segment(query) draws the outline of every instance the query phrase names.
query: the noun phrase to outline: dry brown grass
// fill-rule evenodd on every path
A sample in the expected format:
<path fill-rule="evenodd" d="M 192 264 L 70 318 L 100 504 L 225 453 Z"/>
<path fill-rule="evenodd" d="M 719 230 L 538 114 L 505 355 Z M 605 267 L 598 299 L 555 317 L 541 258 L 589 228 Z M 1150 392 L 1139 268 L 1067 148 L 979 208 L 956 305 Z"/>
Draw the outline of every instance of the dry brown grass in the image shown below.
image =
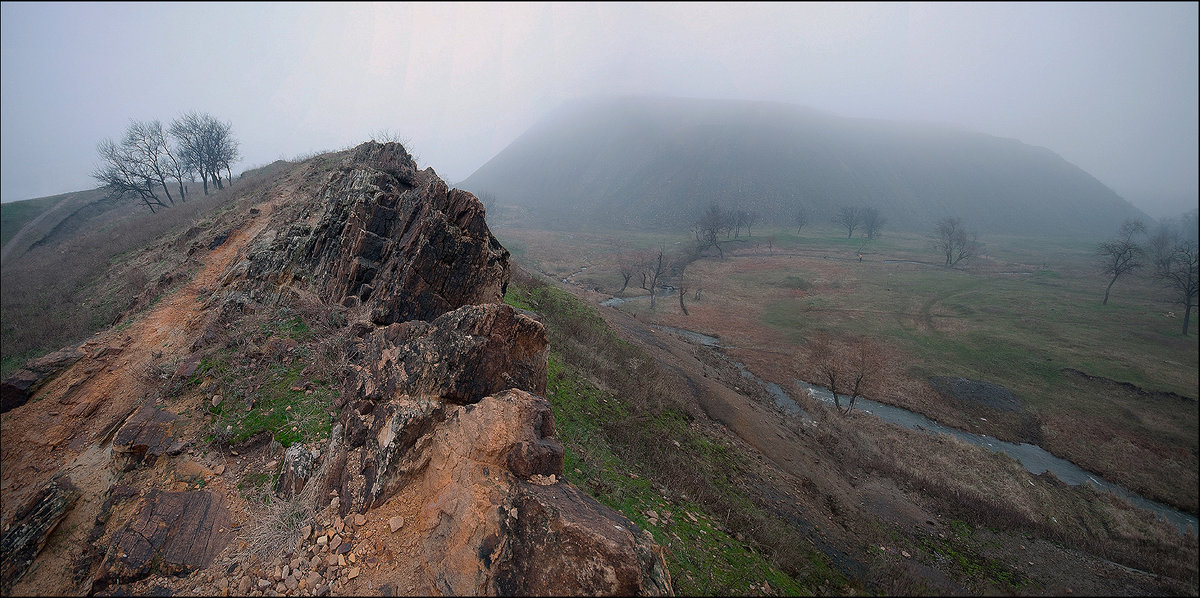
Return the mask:
<path fill-rule="evenodd" d="M 287 171 L 281 164 L 235 181 L 234 185 L 208 196 L 193 194 L 188 201 L 154 214 L 139 212 L 137 207 L 118 205 L 113 210 L 129 209 L 129 213 L 102 218 L 93 223 L 103 226 L 84 229 L 6 260 L 0 292 L 0 310 L 3 314 L 3 345 L 0 354 L 4 362 L 4 376 L 28 359 L 78 341 L 154 302 L 159 296 L 188 277 L 192 243 L 208 243 L 215 234 L 239 224 L 227 218 L 235 206 L 261 199 L 263 191 Z"/>
<path fill-rule="evenodd" d="M 1000 453 L 991 452 L 949 436 L 932 437 L 885 423 L 868 414 L 854 413 L 847 417 L 836 415 L 827 404 L 801 397 L 802 406 L 817 419 L 818 426 L 797 426 L 797 432 L 815 439 L 845 462 L 860 464 L 934 499 L 946 511 L 974 524 L 1012 532 L 1023 532 L 1064 544 L 1128 566 L 1196 583 L 1199 552 L 1196 533 L 1183 534 L 1173 525 L 1110 494 L 1096 491 L 1087 485 L 1070 487 L 1050 475 L 1032 476 L 1015 460 Z"/>

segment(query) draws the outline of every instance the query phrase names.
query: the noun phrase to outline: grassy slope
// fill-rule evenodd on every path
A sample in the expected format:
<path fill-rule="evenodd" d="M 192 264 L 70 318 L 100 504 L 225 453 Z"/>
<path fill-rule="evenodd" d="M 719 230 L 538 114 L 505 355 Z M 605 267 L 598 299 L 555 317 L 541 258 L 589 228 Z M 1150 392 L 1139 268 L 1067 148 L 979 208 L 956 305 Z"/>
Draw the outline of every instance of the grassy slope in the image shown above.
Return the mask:
<path fill-rule="evenodd" d="M 125 312 L 144 308 L 149 297 L 161 294 L 166 288 L 155 283 L 188 260 L 188 243 L 207 241 L 237 223 L 220 222 L 232 204 L 262 191 L 262 186 L 287 172 L 286 162 L 247 172 L 232 185 L 206 196 L 194 191 L 187 202 L 151 215 L 131 203 L 124 214 L 125 205 L 95 214 L 55 239 L 53 246 L 40 246 L 5 262 L 0 309 L 3 315 L 0 377 L 6 377 L 27 361 L 80 340 L 111 324 Z M 65 197 L 55 196 L 15 204 L 35 203 Z M 7 219 L 10 204 L 4 204 L 3 213 Z M 179 235 L 192 228 L 192 236 Z"/>
<path fill-rule="evenodd" d="M 652 397 L 601 390 L 597 386 L 654 387 L 646 370 L 618 368 L 604 382 L 589 380 L 591 351 L 606 353 L 606 358 L 642 359 L 637 350 L 617 339 L 593 311 L 571 295 L 533 280 L 511 282 L 505 300 L 515 307 L 537 311 L 547 321 L 553 349 L 549 361 L 548 398 L 554 407 L 557 435 L 566 445 L 565 478 L 654 534 L 656 541 L 666 548 L 668 564 L 679 594 L 719 595 L 777 593 L 808 595 L 846 588 L 850 582 L 830 567 L 827 558 L 787 531 L 787 525 L 755 504 L 743 485 L 744 458 L 691 422 L 691 417 L 677 405 L 653 403 Z M 768 527 L 780 537 L 753 536 L 748 529 Z M 781 550 L 780 542 L 793 549 Z"/>
<path fill-rule="evenodd" d="M 62 195 L 0 204 L 0 247 L 7 243 L 24 225 L 55 205 L 59 201 L 63 199 Z"/>

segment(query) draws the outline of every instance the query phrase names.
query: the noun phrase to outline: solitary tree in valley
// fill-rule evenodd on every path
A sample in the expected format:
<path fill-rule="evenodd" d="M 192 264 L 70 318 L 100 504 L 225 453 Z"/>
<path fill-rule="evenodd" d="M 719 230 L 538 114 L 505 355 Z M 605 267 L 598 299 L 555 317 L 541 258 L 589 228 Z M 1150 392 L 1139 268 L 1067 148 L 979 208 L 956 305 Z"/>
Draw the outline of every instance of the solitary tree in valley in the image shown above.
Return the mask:
<path fill-rule="evenodd" d="M 869 240 L 873 240 L 879 235 L 882 228 L 887 221 L 882 215 L 878 208 L 872 207 L 867 207 L 862 210 L 862 224 L 864 232 Z"/>
<path fill-rule="evenodd" d="M 655 310 L 656 300 L 656 293 L 661 277 L 665 274 L 669 264 L 666 260 L 664 251 L 661 247 L 654 256 L 648 261 L 646 270 L 649 281 L 651 301 L 651 310 Z"/>
<path fill-rule="evenodd" d="M 631 253 L 627 253 L 621 255 L 618 259 L 618 266 L 619 272 L 623 280 L 623 285 L 617 293 L 618 295 L 624 292 L 633 276 L 639 271 L 639 258 L 637 254 Z"/>
<path fill-rule="evenodd" d="M 810 223 L 810 212 L 807 206 L 803 204 L 799 204 L 794 215 L 794 223 L 797 228 L 797 233 L 800 233 L 802 229 Z"/>
<path fill-rule="evenodd" d="M 862 224 L 863 215 L 861 209 L 857 207 L 842 207 L 834 218 L 834 222 L 847 229 L 848 233 L 847 238 L 851 238 L 854 230 Z"/>
<path fill-rule="evenodd" d="M 934 248 L 945 257 L 944 266 L 950 268 L 961 262 L 977 255 L 981 247 L 974 232 L 966 230 L 959 218 L 947 217 L 939 221 L 936 227 L 937 238 L 934 242 Z"/>
<path fill-rule="evenodd" d="M 745 213 L 744 222 L 748 237 L 752 237 L 752 227 L 758 223 L 760 219 L 759 213 L 755 211 L 750 211 Z"/>
<path fill-rule="evenodd" d="M 1133 240 L 1135 236 L 1145 233 L 1145 226 L 1140 220 L 1128 219 L 1121 227 L 1117 238 L 1101 243 L 1096 250 L 1099 263 L 1099 269 L 1109 280 L 1101 305 L 1106 305 L 1112 288 L 1118 278 L 1141 267 L 1141 261 L 1144 254 L 1143 248 Z"/>
<path fill-rule="evenodd" d="M 1200 284 L 1200 249 L 1196 245 L 1182 244 L 1177 245 L 1167 269 L 1158 275 L 1170 292 L 1174 302 L 1184 306 L 1184 315 L 1182 329 L 1182 334 L 1187 336 L 1189 328 L 1190 314 L 1193 307 L 1197 307 L 1198 293 L 1198 284 Z"/>
<path fill-rule="evenodd" d="M 816 371 L 819 382 L 828 387 L 833 395 L 836 410 L 846 416 L 853 410 L 856 398 L 875 392 L 885 377 L 887 361 L 884 352 L 872 341 L 865 337 L 856 337 L 846 344 L 835 343 L 827 334 L 820 334 L 809 341 L 806 353 Z M 841 396 L 846 396 L 850 400 L 843 409 Z"/>
<path fill-rule="evenodd" d="M 716 248 L 723 259 L 723 251 L 721 247 L 720 233 L 727 223 L 727 214 L 715 203 L 709 205 L 696 224 L 695 231 L 697 246 L 697 254 L 711 247 Z"/>
<path fill-rule="evenodd" d="M 1158 224 L 1153 233 L 1148 236 L 1147 243 L 1147 250 L 1148 256 L 1154 268 L 1155 274 L 1160 277 L 1168 272 L 1172 263 L 1177 246 L 1182 239 L 1175 228 L 1168 221 L 1163 221 Z"/>

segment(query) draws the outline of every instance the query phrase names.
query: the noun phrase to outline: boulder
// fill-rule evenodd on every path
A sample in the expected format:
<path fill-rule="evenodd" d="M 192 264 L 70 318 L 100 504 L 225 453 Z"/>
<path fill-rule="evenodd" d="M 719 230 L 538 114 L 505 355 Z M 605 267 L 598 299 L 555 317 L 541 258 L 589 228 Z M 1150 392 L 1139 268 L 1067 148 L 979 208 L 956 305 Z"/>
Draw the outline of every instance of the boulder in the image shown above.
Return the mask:
<path fill-rule="evenodd" d="M 579 595 L 671 595 L 673 591 L 662 555 L 649 532 L 638 528 L 634 523 L 568 484 L 540 485 L 520 482 L 512 502 L 510 516 L 502 518 L 502 532 L 507 538 L 507 543 L 492 568 L 495 593 L 501 595 Z"/>
<path fill-rule="evenodd" d="M 81 494 L 68 478 L 59 476 L 54 478 L 33 497 L 24 507 L 20 508 L 13 519 L 15 525 L 0 538 L 0 590 L 7 595 L 12 587 L 28 569 L 34 559 L 44 546 L 48 537 L 70 510 Z"/>
<path fill-rule="evenodd" d="M 281 498 L 287 500 L 300 493 L 312 475 L 316 460 L 310 450 L 299 444 L 294 444 L 286 449 L 274 489 L 276 495 Z"/>
<path fill-rule="evenodd" d="M 47 382 L 60 372 L 77 362 L 83 355 L 75 346 L 59 350 L 30 361 L 0 384 L 0 414 L 24 404 Z"/>
<path fill-rule="evenodd" d="M 152 491 L 139 505 L 132 519 L 114 535 L 97 577 L 99 587 L 114 583 L 126 583 L 143 578 L 153 572 L 170 575 L 179 575 L 210 566 L 214 558 L 226 545 L 232 535 L 229 513 L 218 495 L 203 491 L 171 492 Z"/>
<path fill-rule="evenodd" d="M 160 456 L 167 454 L 177 447 L 170 431 L 176 415 L 156 408 L 150 404 L 146 404 L 133 413 L 118 431 L 112 443 L 114 460 L 127 472 L 140 464 L 152 465 Z"/>

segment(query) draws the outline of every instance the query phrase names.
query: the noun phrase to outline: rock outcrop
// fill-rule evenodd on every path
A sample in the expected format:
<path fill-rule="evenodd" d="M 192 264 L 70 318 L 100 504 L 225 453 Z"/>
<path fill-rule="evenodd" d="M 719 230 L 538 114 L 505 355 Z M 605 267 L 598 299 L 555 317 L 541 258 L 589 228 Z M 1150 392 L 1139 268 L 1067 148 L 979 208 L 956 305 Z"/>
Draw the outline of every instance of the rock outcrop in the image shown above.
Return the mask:
<path fill-rule="evenodd" d="M 178 416 L 148 404 L 138 409 L 119 429 L 113 441 L 113 450 L 114 458 L 123 470 L 129 470 L 140 464 L 152 465 L 158 458 L 171 452 L 178 452 L 179 448 L 171 434 L 172 423 Z"/>
<path fill-rule="evenodd" d="M 509 279 L 508 254 L 486 227 L 483 206 L 468 192 L 450 188 L 430 169 L 418 171 L 415 163 L 401 145 L 369 142 L 353 150 L 315 199 L 304 205 L 289 226 L 268 229 L 255 241 L 253 250 L 232 274 L 260 282 L 286 284 L 296 277 L 311 281 L 326 301 L 349 306 L 367 305 L 373 323 L 383 325 L 415 319 L 429 321 L 446 312 L 465 305 L 500 302 Z"/>
<path fill-rule="evenodd" d="M 51 353 L 27 363 L 19 370 L 0 383 L 0 414 L 25 404 L 30 399 L 40 386 L 59 372 L 78 361 L 82 356 L 77 347 L 69 347 Z"/>
<path fill-rule="evenodd" d="M 469 193 L 450 189 L 429 169 L 418 171 L 410 156 L 399 145 L 368 143 L 354 149 L 313 199 L 296 209 L 287 224 L 277 221 L 252 240 L 248 253 L 223 276 L 222 313 L 235 314 L 255 309 L 254 303 L 298 301 L 305 296 L 361 315 L 349 324 L 345 352 L 349 361 L 335 406 L 340 412 L 319 466 L 301 448 L 285 453 L 276 490 L 281 497 L 295 496 L 308 484 L 318 484 L 315 508 L 332 507 L 341 518 L 363 513 L 394 501 L 424 506 L 406 528 L 419 530 L 431 588 L 451 594 L 596 594 L 664 594 L 672 590 L 650 535 L 562 481 L 563 447 L 555 438 L 551 408 L 546 400 L 548 342 L 543 324 L 501 303 L 509 279 L 508 254 L 488 231 L 481 204 Z"/>
<path fill-rule="evenodd" d="M 131 521 L 114 536 L 97 578 L 98 585 L 141 579 L 153 570 L 166 575 L 184 574 L 208 566 L 216 555 L 224 548 L 232 534 L 229 514 L 219 496 L 206 492 L 164 492 L 154 491 L 141 502 Z"/>
<path fill-rule="evenodd" d="M 561 480 L 564 456 L 546 394 L 549 345 L 544 324 L 502 303 L 509 278 L 508 253 L 487 230 L 483 206 L 469 193 L 449 188 L 431 169 L 420 170 L 402 146 L 370 142 L 340 154 L 319 157 L 296 168 L 292 192 L 247 189 L 262 199 L 241 227 L 232 228 L 207 246 L 222 259 L 189 284 L 190 294 L 145 330 L 160 334 L 149 347 L 127 337 L 128 345 L 105 347 L 86 364 L 59 393 L 87 395 L 63 402 L 77 422 L 124 384 L 138 390 L 124 393 L 124 411 L 93 438 L 113 439 L 111 460 L 100 443 L 78 458 L 81 466 L 112 468 L 112 475 L 80 476 L 93 494 L 118 487 L 99 508 L 84 554 L 76 562 L 74 592 L 123 592 L 214 566 L 214 558 L 233 559 L 240 592 L 254 591 L 314 595 L 354 590 L 369 575 L 375 587 L 403 587 L 455 594 L 665 594 L 672 589 L 651 535 Z M 78 494 L 66 482 L 48 490 L 32 508 L 36 528 L 20 528 L 4 537 L 6 584 L 19 577 Z M 318 435 L 293 426 L 287 439 L 264 429 L 242 444 L 222 446 L 230 456 L 198 453 L 224 441 L 207 417 L 236 417 L 261 423 L 280 416 L 331 425 L 328 444 L 311 443 Z M 229 512 L 226 502 L 260 500 L 260 489 L 290 503 L 297 527 L 251 549 L 248 528 L 261 524 L 246 508 Z M 30 369 L 11 389 L 13 405 L 27 400 L 32 389 L 73 357 L 66 352 Z M 277 574 L 225 551 L 229 541 L 240 533 L 239 550 L 263 551 L 262 560 L 284 559 Z M 320 320 L 323 338 L 307 340 L 289 327 L 297 314 L 310 323 Z M 256 406 L 255 398 L 287 387 L 289 405 Z M 390 535 L 368 535 L 377 510 L 405 515 L 388 516 Z M 307 513 L 321 516 L 322 535 L 299 523 Z M 190 446 L 189 465 L 163 466 Z M 214 374 L 210 364 L 235 362 L 235 373 Z M 93 379 L 137 364 L 136 374 Z M 290 323 L 284 332 L 269 320 L 278 314 Z M 393 568 L 376 565 L 405 562 L 404 579 Z M 184 324 L 189 334 L 166 334 Z"/>
<path fill-rule="evenodd" d="M 432 436 L 429 465 L 398 498 L 423 504 L 418 525 L 427 568 L 438 572 L 435 588 L 453 595 L 570 594 L 662 595 L 670 592 L 670 583 L 649 535 L 627 519 L 580 493 L 576 488 L 560 480 L 564 450 L 555 437 L 551 407 L 544 399 L 520 390 L 508 390 L 474 404 L 455 408 Z"/>
<path fill-rule="evenodd" d="M 27 570 L 49 536 L 66 515 L 80 495 L 79 491 L 66 477 L 57 477 L 39 491 L 28 504 L 19 510 L 14 519 L 15 525 L 0 538 L 0 588 L 7 595 L 12 586 Z"/>

